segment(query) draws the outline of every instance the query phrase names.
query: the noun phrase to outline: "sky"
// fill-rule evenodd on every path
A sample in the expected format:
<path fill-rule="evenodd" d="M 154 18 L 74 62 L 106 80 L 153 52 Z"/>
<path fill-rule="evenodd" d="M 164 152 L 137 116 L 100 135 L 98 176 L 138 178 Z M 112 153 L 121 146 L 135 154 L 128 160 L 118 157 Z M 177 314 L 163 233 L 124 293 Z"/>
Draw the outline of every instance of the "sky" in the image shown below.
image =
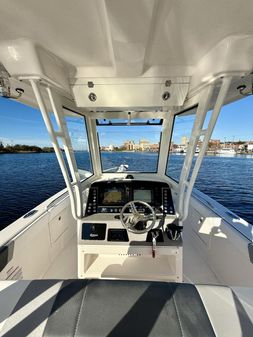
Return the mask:
<path fill-rule="evenodd" d="M 20 144 L 35 145 L 43 147 L 46 146 L 51 146 L 50 140 L 40 112 L 36 109 L 27 106 L 18 102 L 0 97 L 0 140 L 5 144 Z M 253 140 L 253 96 L 249 96 L 238 101 L 223 107 L 214 131 L 211 139 L 220 139 L 221 141 L 238 140 Z M 155 143 L 159 141 L 160 126 L 142 126 L 118 127 L 99 127 L 100 143 L 103 147 L 111 144 L 118 145 L 123 144 L 124 140 L 132 139 L 136 142 L 143 138 Z M 84 120 L 80 118 L 69 118 L 68 123 L 70 130 L 70 135 L 73 140 L 74 148 L 79 150 L 87 148 L 87 137 L 85 133 Z M 174 136 L 173 141 L 177 143 L 181 143 L 181 137 L 185 135 L 189 135 L 193 122 L 191 117 L 179 120 L 175 123 Z"/>
<path fill-rule="evenodd" d="M 153 144 L 160 142 L 161 125 L 154 125 L 152 126 L 104 126 L 98 127 L 99 139 L 101 146 L 108 146 L 111 144 L 115 146 L 119 146 L 123 144 L 127 140 L 133 140 L 137 145 L 141 139 L 149 140 Z"/>
<path fill-rule="evenodd" d="M 253 96 L 249 96 L 241 99 L 230 104 L 224 106 L 221 111 L 211 137 L 211 139 L 218 139 L 223 142 L 243 140 L 253 140 Z M 177 116 L 174 125 L 173 140 L 174 143 L 180 144 L 182 136 L 185 136 L 189 139 L 194 121 L 194 115 L 189 115 L 187 116 Z M 211 115 L 209 111 L 203 128 L 205 128 L 208 124 Z"/>
<path fill-rule="evenodd" d="M 237 101 L 227 105 L 223 107 L 216 125 L 212 137 L 214 139 L 219 139 L 224 141 L 224 139 L 229 140 L 253 140 L 253 95 L 245 97 Z"/>

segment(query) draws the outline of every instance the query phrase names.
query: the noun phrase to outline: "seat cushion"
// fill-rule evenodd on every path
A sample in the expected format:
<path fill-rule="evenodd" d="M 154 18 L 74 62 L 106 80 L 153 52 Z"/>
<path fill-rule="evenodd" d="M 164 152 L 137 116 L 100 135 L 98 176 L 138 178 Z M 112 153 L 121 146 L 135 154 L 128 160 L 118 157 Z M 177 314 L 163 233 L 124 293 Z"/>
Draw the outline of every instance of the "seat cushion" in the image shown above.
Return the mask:
<path fill-rule="evenodd" d="M 136 281 L 96 280 L 67 280 L 63 281 L 51 280 L 38 280 L 32 281 L 0 282 L 0 336 L 64 336 L 105 337 L 128 336 L 173 337 L 246 336 L 253 336 L 252 322 L 248 313 L 245 309 L 236 293 L 227 287 L 209 286 L 197 286 L 186 284 L 159 282 Z M 229 324 L 233 318 L 233 329 L 228 329 Z"/>

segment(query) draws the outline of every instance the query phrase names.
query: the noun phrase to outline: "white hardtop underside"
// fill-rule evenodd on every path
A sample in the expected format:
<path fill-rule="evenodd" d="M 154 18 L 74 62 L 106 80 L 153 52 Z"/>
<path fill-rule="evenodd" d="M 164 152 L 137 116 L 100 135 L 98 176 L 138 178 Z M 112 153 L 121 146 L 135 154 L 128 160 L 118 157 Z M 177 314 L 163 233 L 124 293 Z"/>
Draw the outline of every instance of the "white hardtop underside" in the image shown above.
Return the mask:
<path fill-rule="evenodd" d="M 141 76 L 147 72 L 151 76 L 172 75 L 171 70 L 176 75 L 191 75 L 195 66 L 200 62 L 201 58 L 221 41 L 229 36 L 253 33 L 252 20 L 253 4 L 252 0 L 245 0 L 242 5 L 241 1 L 225 0 L 221 1 L 197 0 L 186 1 L 150 0 L 81 0 L 69 1 L 65 0 L 43 1 L 25 0 L 21 1 L 15 0 L 1 0 L 0 29 L 1 33 L 0 42 L 24 38 L 31 39 L 78 69 L 79 74 L 85 76 L 101 76 L 112 75 L 128 77 Z"/>
<path fill-rule="evenodd" d="M 253 44 L 253 31 L 252 22 L 253 2 L 249 0 L 243 2 L 228 0 L 221 1 L 197 0 L 184 1 L 150 0 L 78 0 L 74 1 L 60 0 L 38 2 L 32 0 L 14 1 L 1 0 L 0 27 L 0 59 L 12 77 L 20 79 L 31 76 L 45 79 L 65 90 L 71 97 L 73 94 L 78 107 L 151 107 L 182 106 L 189 95 L 203 85 L 226 74 L 237 74 L 241 76 L 250 74 L 253 68 L 252 54 Z M 93 87 L 87 87 L 87 82 L 92 82 L 98 101 L 92 102 L 87 98 Z M 166 80 L 170 81 L 170 99 L 163 101 L 162 95 L 166 90 Z"/>

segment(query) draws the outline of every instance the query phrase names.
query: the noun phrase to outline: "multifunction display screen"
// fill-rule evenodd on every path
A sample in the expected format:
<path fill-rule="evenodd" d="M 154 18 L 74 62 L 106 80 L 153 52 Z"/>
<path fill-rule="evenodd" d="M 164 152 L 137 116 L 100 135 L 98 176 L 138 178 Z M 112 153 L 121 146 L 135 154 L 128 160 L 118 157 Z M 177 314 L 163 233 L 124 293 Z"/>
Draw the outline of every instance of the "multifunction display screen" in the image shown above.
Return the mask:
<path fill-rule="evenodd" d="M 139 190 L 134 190 L 134 200 L 139 200 L 149 203 L 153 202 L 152 201 L 152 195 L 151 190 L 145 189 L 137 189 Z"/>
<path fill-rule="evenodd" d="M 102 205 L 120 205 L 123 203 L 124 205 L 124 194 L 121 188 L 106 188 L 103 192 Z"/>

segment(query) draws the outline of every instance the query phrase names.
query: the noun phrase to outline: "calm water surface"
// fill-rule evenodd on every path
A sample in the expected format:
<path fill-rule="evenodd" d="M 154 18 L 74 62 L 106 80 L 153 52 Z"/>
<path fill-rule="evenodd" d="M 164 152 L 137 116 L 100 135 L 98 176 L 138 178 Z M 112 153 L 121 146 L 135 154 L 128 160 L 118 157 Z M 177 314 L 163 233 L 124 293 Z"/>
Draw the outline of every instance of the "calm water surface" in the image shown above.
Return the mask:
<path fill-rule="evenodd" d="M 0 229 L 5 227 L 45 200 L 65 187 L 58 163 L 54 153 L 43 153 L 39 154 L 0 154 Z M 204 160 L 195 187 L 216 200 L 249 222 L 253 224 L 253 157 L 235 156 L 237 157 L 227 157 L 207 156 Z M 102 153 L 103 167 L 105 169 L 124 163 L 129 164 L 129 170 L 156 171 L 157 159 L 157 153 L 125 153 Z M 168 170 L 173 178 L 178 178 L 184 158 L 182 155 L 171 155 L 169 161 Z M 81 152 L 76 154 L 78 164 L 80 168 L 90 170 L 88 154 Z"/>

